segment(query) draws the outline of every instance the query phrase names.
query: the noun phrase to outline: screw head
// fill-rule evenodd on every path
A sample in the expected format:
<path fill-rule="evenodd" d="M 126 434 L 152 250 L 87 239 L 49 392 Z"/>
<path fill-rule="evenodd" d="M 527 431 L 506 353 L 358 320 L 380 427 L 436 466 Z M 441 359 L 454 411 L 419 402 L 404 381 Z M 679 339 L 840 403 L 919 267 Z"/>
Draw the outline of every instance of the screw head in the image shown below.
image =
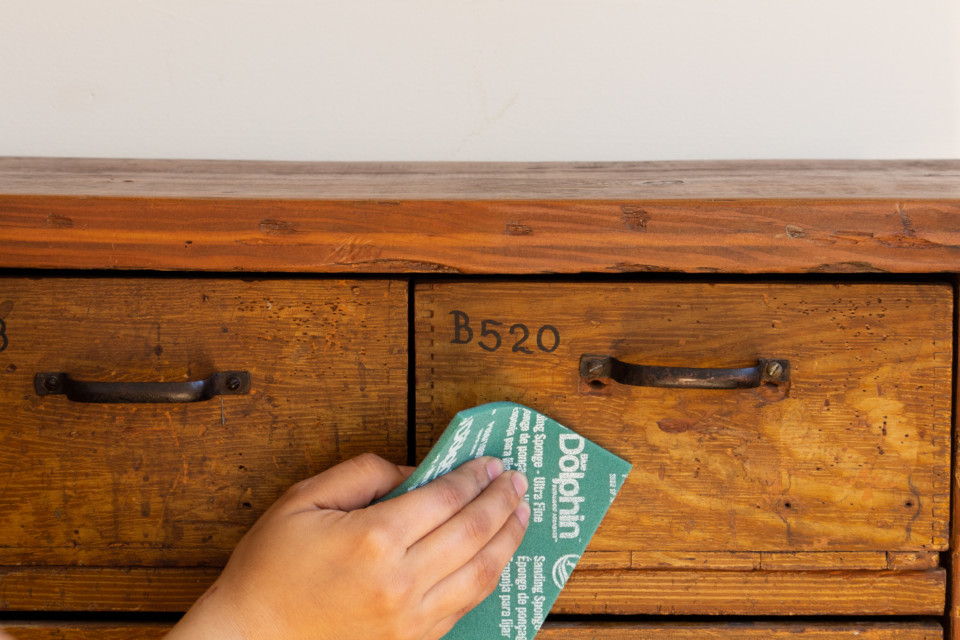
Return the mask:
<path fill-rule="evenodd" d="M 587 362 L 586 369 L 589 375 L 594 376 L 598 376 L 603 370 L 604 366 L 602 361 L 594 359 Z"/>
<path fill-rule="evenodd" d="M 44 380 L 44 387 L 49 391 L 56 391 L 59 385 L 59 377 L 55 375 L 47 375 Z"/>
<path fill-rule="evenodd" d="M 239 377 L 235 376 L 230 376 L 226 381 L 225 385 L 228 390 L 232 391 L 236 391 L 240 389 L 241 385 L 241 381 Z"/>
<path fill-rule="evenodd" d="M 775 362 L 770 362 L 766 365 L 765 370 L 766 375 L 770 378 L 779 378 L 783 372 L 783 367 L 781 363 L 773 361 Z"/>

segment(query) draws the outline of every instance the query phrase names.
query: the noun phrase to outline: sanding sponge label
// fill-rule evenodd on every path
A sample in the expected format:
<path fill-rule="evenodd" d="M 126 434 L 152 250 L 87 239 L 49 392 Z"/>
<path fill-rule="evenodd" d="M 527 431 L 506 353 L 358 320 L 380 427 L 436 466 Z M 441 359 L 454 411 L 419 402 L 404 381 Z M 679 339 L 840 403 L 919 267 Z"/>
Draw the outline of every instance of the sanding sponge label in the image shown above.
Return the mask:
<path fill-rule="evenodd" d="M 531 507 L 530 524 L 519 549 L 503 571 L 497 589 L 479 605 L 461 619 L 443 640 L 489 640 L 493 639 L 532 640 L 631 469 L 630 464 L 533 409 L 509 402 L 495 402 L 459 412 L 421 464 L 407 480 L 384 498 L 388 499 L 419 487 L 473 458 L 488 455 L 502 458 L 506 468 L 519 470 L 528 476 L 529 486 L 526 497 Z"/>

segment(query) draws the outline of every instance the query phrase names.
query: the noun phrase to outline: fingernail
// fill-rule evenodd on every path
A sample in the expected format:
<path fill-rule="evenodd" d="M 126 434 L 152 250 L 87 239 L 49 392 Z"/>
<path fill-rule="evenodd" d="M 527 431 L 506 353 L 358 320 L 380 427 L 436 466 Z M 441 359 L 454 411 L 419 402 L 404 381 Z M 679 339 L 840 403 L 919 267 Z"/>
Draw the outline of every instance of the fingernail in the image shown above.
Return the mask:
<path fill-rule="evenodd" d="M 518 505 L 515 511 L 515 513 L 522 524 L 525 528 L 528 524 L 531 512 L 531 508 L 529 504 L 525 500 Z"/>
<path fill-rule="evenodd" d="M 518 472 L 513 475 L 512 480 L 516 491 L 519 496 L 522 497 L 525 495 L 528 485 L 528 481 L 525 475 Z"/>
<path fill-rule="evenodd" d="M 486 469 L 491 480 L 493 480 L 499 476 L 504 472 L 504 466 L 503 461 L 497 458 L 492 458 L 486 465 Z"/>

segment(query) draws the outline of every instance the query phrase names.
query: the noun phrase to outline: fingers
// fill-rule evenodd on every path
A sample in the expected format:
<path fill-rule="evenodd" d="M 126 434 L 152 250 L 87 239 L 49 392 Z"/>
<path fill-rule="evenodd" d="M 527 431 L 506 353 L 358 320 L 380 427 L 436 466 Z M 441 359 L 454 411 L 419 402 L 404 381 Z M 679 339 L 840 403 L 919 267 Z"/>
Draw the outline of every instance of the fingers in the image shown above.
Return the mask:
<path fill-rule="evenodd" d="M 293 485 L 283 499 L 294 508 L 316 508 L 349 511 L 366 507 L 374 500 L 388 493 L 402 482 L 409 474 L 408 467 L 401 467 L 371 453 L 366 453 L 345 461 L 313 477 Z"/>
<path fill-rule="evenodd" d="M 499 476 L 477 497 L 447 521 L 415 543 L 407 552 L 407 559 L 428 585 L 433 585 L 462 567 L 477 555 L 501 529 L 518 507 L 527 489 L 527 478 L 517 471 L 508 471 Z"/>
<path fill-rule="evenodd" d="M 450 472 L 419 488 L 385 502 L 373 506 L 369 510 L 391 522 L 396 522 L 402 532 L 402 538 L 399 542 L 409 548 L 425 536 L 458 513 L 478 496 L 492 481 L 503 473 L 503 463 L 498 458 L 482 457 L 467 462 Z"/>
<path fill-rule="evenodd" d="M 496 588 L 503 569 L 516 551 L 526 531 L 530 513 L 529 503 L 522 502 L 496 535 L 470 561 L 427 591 L 422 601 L 425 611 L 436 618 L 443 619 L 453 616 L 458 617 L 464 612 L 476 606 Z"/>

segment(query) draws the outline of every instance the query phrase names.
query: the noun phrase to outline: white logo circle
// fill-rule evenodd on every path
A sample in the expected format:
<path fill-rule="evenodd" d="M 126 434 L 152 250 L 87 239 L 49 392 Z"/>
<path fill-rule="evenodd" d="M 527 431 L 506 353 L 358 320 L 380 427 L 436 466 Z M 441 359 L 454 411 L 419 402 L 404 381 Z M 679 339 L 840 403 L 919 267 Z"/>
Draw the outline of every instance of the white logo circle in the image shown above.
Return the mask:
<path fill-rule="evenodd" d="M 559 558 L 555 563 L 552 570 L 552 574 L 553 580 L 558 589 L 562 589 L 579 559 L 580 556 L 575 554 L 567 554 Z"/>

